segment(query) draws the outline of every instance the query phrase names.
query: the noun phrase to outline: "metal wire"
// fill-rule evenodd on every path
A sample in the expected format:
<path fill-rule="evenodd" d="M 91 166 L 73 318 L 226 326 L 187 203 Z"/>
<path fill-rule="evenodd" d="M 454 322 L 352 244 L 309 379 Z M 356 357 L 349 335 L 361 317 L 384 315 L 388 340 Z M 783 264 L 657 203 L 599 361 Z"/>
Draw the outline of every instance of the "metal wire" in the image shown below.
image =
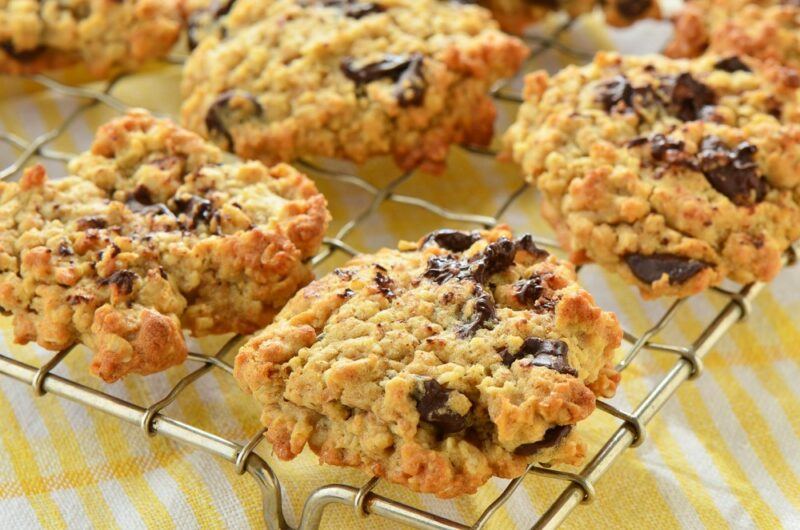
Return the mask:
<path fill-rule="evenodd" d="M 637 334 L 625 330 L 624 336 L 627 352 L 616 368 L 621 371 L 628 369 L 643 351 L 676 356 L 671 369 L 630 413 L 598 400 L 598 410 L 619 421 L 619 426 L 579 473 L 531 465 L 526 474 L 511 481 L 472 524 L 455 521 L 415 508 L 374 492 L 379 480 L 375 476 L 359 487 L 332 483 L 317 489 L 306 500 L 297 529 L 318 529 L 325 509 L 332 504 L 349 505 L 362 517 L 382 517 L 418 528 L 433 529 L 482 529 L 530 475 L 565 482 L 561 494 L 539 519 L 531 522 L 532 528 L 555 528 L 582 502 L 591 502 L 596 496 L 595 485 L 625 451 L 645 441 L 647 425 L 683 383 L 701 374 L 703 358 L 717 341 L 737 322 L 750 314 L 752 301 L 765 285 L 761 283 L 755 283 L 734 291 L 719 288 L 712 291 L 728 301 L 692 344 L 686 346 L 658 343 L 651 340 L 669 326 L 685 302 L 677 301 L 668 308 L 652 327 Z M 264 522 L 271 529 L 291 529 L 282 512 L 283 491 L 280 481 L 268 463 L 254 451 L 264 439 L 263 428 L 244 443 L 227 440 L 169 416 L 164 410 L 182 391 L 213 369 L 232 376 L 232 368 L 227 359 L 241 338 L 232 337 L 214 356 L 190 354 L 189 360 L 203 364 L 179 381 L 163 398 L 145 408 L 54 374 L 52 370 L 69 354 L 69 349 L 56 353 L 38 368 L 0 354 L 0 374 L 32 386 L 36 395 L 51 393 L 98 410 L 139 427 L 149 436 L 162 435 L 232 462 L 237 472 L 250 474 L 262 490 Z M 359 188 L 371 196 L 368 206 L 343 225 L 335 235 L 324 240 L 324 248 L 311 262 L 317 268 L 339 253 L 352 256 L 359 252 L 345 239 L 383 204 L 389 202 L 425 210 L 445 221 L 454 221 L 486 227 L 497 225 L 512 205 L 529 187 L 524 183 L 506 199 L 492 217 L 453 211 L 420 198 L 396 193 L 397 187 L 413 175 L 413 171 L 403 173 L 383 187 L 376 187 L 359 176 L 340 172 L 303 160 L 297 164 L 320 178 Z M 102 104 L 118 112 L 127 110 L 126 105 L 110 93 L 114 80 L 102 91 L 65 85 L 40 75 L 30 78 L 54 94 L 85 100 L 60 126 L 29 141 L 0 131 L 0 140 L 20 152 L 15 161 L 0 171 L 0 180 L 13 176 L 35 156 L 63 162 L 71 155 L 46 147 L 65 131 L 71 121 L 94 105 Z M 571 24 L 566 23 L 549 36 L 530 39 L 532 61 L 548 48 L 579 59 L 588 58 L 587 52 L 573 49 L 560 42 L 557 37 Z M 521 102 L 521 97 L 510 89 L 511 83 L 506 81 L 492 88 L 492 95 L 499 101 Z M 473 146 L 462 146 L 470 156 L 484 157 L 496 155 L 492 149 Z M 534 236 L 538 245 L 557 249 L 557 243 L 548 237 Z M 793 247 L 784 257 L 785 264 L 797 261 L 797 250 Z M 167 62 L 181 63 L 174 58 Z"/>

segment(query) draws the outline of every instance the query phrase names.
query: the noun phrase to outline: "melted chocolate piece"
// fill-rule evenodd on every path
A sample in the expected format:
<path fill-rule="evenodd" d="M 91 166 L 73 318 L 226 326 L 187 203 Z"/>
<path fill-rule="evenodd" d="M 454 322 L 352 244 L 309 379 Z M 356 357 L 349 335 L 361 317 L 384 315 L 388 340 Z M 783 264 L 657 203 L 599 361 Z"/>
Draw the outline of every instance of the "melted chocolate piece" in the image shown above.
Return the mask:
<path fill-rule="evenodd" d="M 342 293 L 338 294 L 339 297 L 346 300 L 347 299 L 351 298 L 355 294 L 353 290 L 346 288 Z"/>
<path fill-rule="evenodd" d="M 626 263 L 636 278 L 645 283 L 650 284 L 659 280 L 663 274 L 667 274 L 671 285 L 684 283 L 699 272 L 708 267 L 707 263 L 693 259 L 671 254 L 658 253 L 649 255 L 637 254 L 629 254 L 624 257 Z"/>
<path fill-rule="evenodd" d="M 233 149 L 234 145 L 233 138 L 229 130 L 229 125 L 237 121 L 243 121 L 248 118 L 255 116 L 261 116 L 263 113 L 263 108 L 252 94 L 246 92 L 235 90 L 229 90 L 219 95 L 210 106 L 207 111 L 205 119 L 205 125 L 209 134 L 217 133 L 223 136 L 228 143 L 229 148 Z M 242 108 L 241 105 L 234 108 L 231 107 L 231 103 L 234 98 L 247 101 L 247 108 Z"/>
<path fill-rule="evenodd" d="M 101 216 L 86 216 L 88 217 L 79 218 L 77 221 L 77 229 L 81 231 L 93 228 L 94 229 L 101 229 L 107 227 L 107 223 L 106 219 Z"/>
<path fill-rule="evenodd" d="M 137 201 L 143 205 L 149 205 L 153 204 L 152 197 L 150 191 L 147 187 L 142 185 L 138 185 L 134 190 L 131 196 Z"/>
<path fill-rule="evenodd" d="M 572 430 L 573 425 L 561 425 L 549 428 L 544 434 L 543 438 L 539 441 L 520 445 L 515 449 L 514 454 L 521 456 L 530 456 L 538 452 L 543 449 L 555 446 L 561 442 Z"/>
<path fill-rule="evenodd" d="M 393 293 L 394 283 L 389 277 L 382 273 L 378 272 L 375 277 L 375 281 L 378 287 L 378 290 L 389 300 L 393 300 L 396 296 L 394 292 Z"/>
<path fill-rule="evenodd" d="M 543 339 L 536 337 L 528 337 L 523 343 L 519 350 L 514 354 L 510 354 L 507 350 L 503 352 L 502 359 L 503 364 L 510 367 L 514 361 L 519 360 L 522 366 L 538 366 L 550 369 L 560 373 L 577 377 L 578 372 L 568 364 L 568 347 L 565 342 L 558 340 Z"/>
<path fill-rule="evenodd" d="M 131 294 L 134 283 L 139 276 L 133 271 L 123 269 L 112 273 L 109 277 L 100 279 L 100 285 L 116 285 L 121 293 L 125 295 Z"/>
<path fill-rule="evenodd" d="M 480 285 L 476 285 L 476 298 L 474 307 L 472 320 L 457 329 L 457 336 L 462 339 L 472 336 L 480 329 L 487 327 L 487 325 L 496 321 L 496 314 L 494 300 L 491 294 L 483 289 Z"/>
<path fill-rule="evenodd" d="M 12 42 L 8 41 L 0 42 L 0 47 L 7 55 L 16 60 L 23 63 L 33 61 L 43 54 L 47 49 L 45 46 L 41 45 L 29 50 L 17 51 Z"/>
<path fill-rule="evenodd" d="M 423 61 L 423 56 L 417 52 L 409 56 L 401 55 L 387 55 L 384 59 L 358 67 L 354 66 L 355 60 L 351 58 L 346 58 L 340 63 L 340 68 L 344 75 L 355 83 L 358 87 L 383 78 L 389 78 L 395 82 L 394 94 L 401 107 L 418 105 L 422 103 L 425 87 L 421 69 Z"/>
<path fill-rule="evenodd" d="M 517 239 L 515 243 L 517 250 L 521 250 L 526 252 L 538 259 L 542 259 L 549 256 L 549 252 L 538 247 L 534 241 L 532 235 L 526 234 Z"/>
<path fill-rule="evenodd" d="M 716 103 L 716 95 L 711 88 L 696 79 L 689 73 L 682 73 L 673 79 L 671 83 L 670 98 L 670 110 L 675 116 L 684 121 L 692 121 L 701 119 L 708 114 L 709 108 Z"/>
<path fill-rule="evenodd" d="M 685 145 L 683 141 L 673 139 L 662 134 L 655 134 L 650 138 L 651 152 L 654 159 L 661 161 L 668 161 L 675 158 L 675 154 L 683 153 L 684 147 Z"/>
<path fill-rule="evenodd" d="M 188 18 L 187 27 L 187 39 L 188 47 L 190 51 L 195 49 L 199 42 L 199 31 L 204 22 L 205 17 L 210 14 L 211 20 L 216 20 L 229 13 L 235 3 L 236 0 L 228 0 L 224 2 L 219 2 L 218 0 L 214 0 L 207 9 L 193 12 Z"/>
<path fill-rule="evenodd" d="M 559 0 L 523 0 L 527 3 L 532 5 L 541 6 L 550 10 L 559 10 L 561 6 L 559 4 Z"/>
<path fill-rule="evenodd" d="M 74 255 L 74 252 L 70 245 L 65 241 L 59 242 L 58 250 L 58 254 L 65 257 Z"/>
<path fill-rule="evenodd" d="M 381 13 L 385 11 L 385 8 L 379 4 L 368 2 L 364 2 L 357 0 L 324 0 L 323 5 L 327 7 L 336 7 L 340 9 L 344 15 L 350 18 L 359 19 L 371 14 Z"/>
<path fill-rule="evenodd" d="M 141 203 L 133 198 L 131 198 L 126 202 L 126 206 L 133 212 L 143 215 L 151 215 L 155 216 L 160 215 L 166 215 L 171 217 L 175 217 L 174 213 L 163 203 L 159 203 L 147 205 Z"/>
<path fill-rule="evenodd" d="M 629 19 L 636 19 L 645 13 L 652 5 L 652 0 L 619 0 L 616 5 L 619 13 L 623 16 Z"/>
<path fill-rule="evenodd" d="M 731 56 L 720 60 L 714 64 L 714 68 L 720 70 L 732 73 L 738 71 L 751 72 L 751 69 L 737 56 Z"/>
<path fill-rule="evenodd" d="M 514 285 L 514 295 L 521 304 L 528 306 L 533 306 L 541 297 L 544 293 L 545 289 L 540 276 L 537 276 L 532 278 L 517 281 Z"/>
<path fill-rule="evenodd" d="M 208 224 L 215 212 L 211 201 L 195 195 L 174 199 L 176 206 L 180 212 L 184 214 L 192 221 L 192 225 L 196 226 L 202 223 Z"/>
<path fill-rule="evenodd" d="M 709 136 L 703 138 L 700 144 L 700 150 L 697 156 L 700 169 L 714 189 L 727 197 L 735 204 L 739 206 L 746 206 L 763 200 L 767 192 L 767 183 L 760 175 L 754 158 L 757 148 L 748 142 L 742 142 L 732 149 L 723 143 L 721 139 L 715 136 Z"/>
<path fill-rule="evenodd" d="M 627 108 L 632 106 L 634 91 L 632 86 L 627 78 L 623 75 L 618 75 L 599 85 L 598 95 L 598 99 L 603 106 L 606 112 L 609 112 L 621 103 Z"/>
<path fill-rule="evenodd" d="M 454 252 L 462 252 L 470 248 L 474 243 L 480 239 L 480 235 L 474 232 L 470 233 L 461 231 L 447 229 L 443 229 L 431 233 L 423 239 L 423 247 L 431 242 L 444 249 Z"/>
<path fill-rule="evenodd" d="M 448 397 L 451 391 L 433 379 L 428 379 L 423 384 L 423 391 L 416 397 L 417 403 L 416 407 L 420 415 L 421 419 L 436 426 L 442 433 L 454 433 L 463 430 L 466 426 L 466 418 L 451 410 L 447 407 Z"/>

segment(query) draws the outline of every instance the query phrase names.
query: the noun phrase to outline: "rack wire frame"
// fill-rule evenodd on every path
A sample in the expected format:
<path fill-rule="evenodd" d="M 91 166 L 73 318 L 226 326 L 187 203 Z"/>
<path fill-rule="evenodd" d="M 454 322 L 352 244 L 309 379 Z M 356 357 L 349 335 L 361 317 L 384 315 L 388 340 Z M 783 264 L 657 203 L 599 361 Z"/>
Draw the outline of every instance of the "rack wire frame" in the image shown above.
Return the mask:
<path fill-rule="evenodd" d="M 373 492 L 380 479 L 374 476 L 361 485 L 330 484 L 317 488 L 306 500 L 296 529 L 307 530 L 319 528 L 325 509 L 332 504 L 350 505 L 360 517 L 381 517 L 417 528 L 475 530 L 486 528 L 493 516 L 530 475 L 564 482 L 560 495 L 530 528 L 557 528 L 577 506 L 595 500 L 597 482 L 629 448 L 637 447 L 646 440 L 647 426 L 683 383 L 699 376 L 703 370 L 703 358 L 732 327 L 751 313 L 752 302 L 766 284 L 758 282 L 734 290 L 716 288 L 712 291 L 727 301 L 691 344 L 685 346 L 655 342 L 653 338 L 668 327 L 687 300 L 675 300 L 652 327 L 638 334 L 624 330 L 624 356 L 615 368 L 621 372 L 629 368 L 644 350 L 675 357 L 675 363 L 631 412 L 624 411 L 600 399 L 597 403 L 597 410 L 619 420 L 619 426 L 578 473 L 532 464 L 522 476 L 512 480 L 472 524 L 464 524 L 405 504 Z M 262 492 L 264 522 L 270 530 L 293 530 L 284 515 L 282 507 L 284 492 L 279 478 L 268 463 L 255 451 L 264 439 L 264 428 L 244 442 L 231 441 L 171 417 L 163 412 L 187 387 L 212 370 L 222 371 L 232 377 L 233 368 L 226 359 L 244 339 L 234 335 L 213 355 L 190 353 L 189 360 L 201 364 L 185 376 L 161 399 L 146 408 L 52 373 L 75 347 L 55 353 L 40 366 L 34 366 L 0 354 L 0 374 L 32 387 L 36 397 L 50 393 L 94 409 L 139 427 L 146 436 L 162 436 L 194 447 L 233 463 L 237 474 L 250 474 Z M 359 252 L 344 240 L 386 201 L 424 209 L 445 221 L 454 221 L 488 228 L 499 224 L 508 210 L 529 185 L 523 184 L 509 196 L 492 217 L 453 211 L 420 198 L 396 193 L 397 187 L 413 175 L 414 170 L 403 173 L 383 187 L 376 187 L 357 175 L 338 172 L 301 159 L 298 165 L 324 178 L 334 179 L 357 187 L 371 195 L 369 205 L 346 223 L 331 237 L 325 238 L 323 248 L 311 261 L 315 269 L 338 253 L 354 256 Z M 109 81 L 103 90 L 66 85 L 42 74 L 28 78 L 55 94 L 85 100 L 61 124 L 29 141 L 0 130 L 0 141 L 18 150 L 19 154 L 12 164 L 0 170 L 0 180 L 14 177 L 35 156 L 65 163 L 74 155 L 48 148 L 79 115 L 95 105 L 101 104 L 123 114 L 128 107 L 109 92 L 120 78 Z M 547 37 L 527 37 L 531 52 L 527 66 L 546 50 L 555 50 L 580 60 L 592 57 L 559 41 L 559 35 L 570 27 L 572 21 L 567 21 Z M 494 87 L 491 94 L 499 101 L 521 103 L 522 97 L 510 90 L 511 83 L 507 80 Z M 797 262 L 800 243 L 796 243 L 783 256 L 784 266 Z M 463 149 L 475 156 L 496 156 L 492 149 L 463 145 Z M 558 244 L 550 238 L 534 236 L 536 244 L 557 250 Z M 181 63 L 182 57 L 168 57 L 167 62 Z"/>

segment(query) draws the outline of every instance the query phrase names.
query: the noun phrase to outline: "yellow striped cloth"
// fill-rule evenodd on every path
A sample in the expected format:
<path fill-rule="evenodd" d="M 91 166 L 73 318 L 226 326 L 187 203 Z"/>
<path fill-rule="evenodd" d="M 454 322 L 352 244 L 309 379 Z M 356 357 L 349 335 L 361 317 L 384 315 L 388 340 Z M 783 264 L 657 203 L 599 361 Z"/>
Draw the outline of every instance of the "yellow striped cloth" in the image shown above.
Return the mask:
<path fill-rule="evenodd" d="M 650 426 L 647 444 L 628 452 L 599 485 L 597 502 L 578 509 L 565 525 L 571 528 L 800 527 L 800 320 L 799 269 L 786 270 L 758 299 L 748 322 L 735 328 L 706 359 L 707 373 L 685 386 Z M 244 527 L 261 525 L 261 498 L 253 480 L 234 474 L 233 465 L 182 445 L 144 436 L 140 430 L 92 410 L 52 396 L 35 398 L 29 389 L 0 375 L 0 528 L 145 528 Z M 396 191 L 465 212 L 491 215 L 520 183 L 514 168 L 455 150 L 447 176 L 437 178 L 418 173 Z M 166 413 L 228 439 L 244 442 L 259 429 L 257 409 L 226 374 L 212 373 L 195 382 Z M 34 84 L 3 79 L 0 86 L 6 97 L 0 103 L 0 130 L 28 140 L 57 126 L 83 103 L 79 100 L 49 95 Z M 354 247 L 368 251 L 445 226 L 460 227 L 412 206 L 388 202 L 346 239 Z M 273 458 L 266 442 L 260 450 L 281 479 L 289 499 L 285 504 L 288 520 L 296 525 L 306 496 L 315 488 L 333 482 L 362 485 L 367 477 L 357 471 L 319 465 L 308 451 L 288 464 Z M 626 328 L 639 333 L 651 326 L 668 305 L 665 301 L 643 303 L 633 289 L 593 266 L 581 271 L 582 280 L 604 307 L 617 311 Z M 87 375 L 88 352 L 78 349 L 55 372 L 144 406 L 161 398 L 189 369 L 184 367 L 146 378 L 132 377 L 107 387 Z M 179 104 L 176 88 L 180 73 L 178 67 L 164 67 L 121 80 L 112 93 L 127 103 L 174 115 Z M 447 517 L 470 523 L 507 483 L 495 478 L 475 495 L 447 502 L 380 482 L 376 492 Z M 560 482 L 531 476 L 494 518 L 490 528 L 525 528 L 543 512 L 560 490 Z M 675 360 L 668 355 L 645 353 L 627 373 L 615 404 L 628 411 L 658 382 Z M 722 305 L 720 296 L 706 295 L 691 301 L 659 340 L 688 345 Z M 87 146 L 96 127 L 115 114 L 108 107 L 96 106 L 82 113 L 48 148 L 73 154 Z M 370 196 L 356 188 L 319 178 L 318 183 L 330 200 L 335 230 L 367 206 Z M 524 193 L 504 218 L 519 231 L 550 232 L 539 216 L 532 193 Z M 351 508 L 336 506 L 326 511 L 323 528 L 398 528 L 379 518 L 358 519 Z M 0 352 L 36 366 L 50 355 L 37 347 L 12 344 L 10 318 L 0 318 Z M 568 45 L 589 50 L 611 45 L 596 30 L 596 21 L 585 19 L 564 39 Z M 643 40 L 654 50 L 661 46 L 654 25 L 616 34 L 617 45 L 639 52 Z M 598 413 L 581 427 L 595 450 L 618 423 Z M 383 160 L 366 165 L 362 171 L 373 184 L 384 184 L 398 172 Z M 548 52 L 537 64 L 553 69 L 573 59 L 568 54 Z M 5 168 L 20 152 L 0 141 L 0 161 Z M 200 341 L 196 347 L 210 352 L 222 342 L 219 338 Z M 63 175 L 63 164 L 46 162 L 52 176 Z"/>

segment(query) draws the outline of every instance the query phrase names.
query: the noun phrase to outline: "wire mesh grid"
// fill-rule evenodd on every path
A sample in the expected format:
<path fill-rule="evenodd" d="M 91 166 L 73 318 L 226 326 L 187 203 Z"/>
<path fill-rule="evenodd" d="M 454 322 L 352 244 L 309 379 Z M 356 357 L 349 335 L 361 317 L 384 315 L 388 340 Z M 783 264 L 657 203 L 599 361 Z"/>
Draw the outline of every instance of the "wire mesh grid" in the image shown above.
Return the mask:
<path fill-rule="evenodd" d="M 617 421 L 611 435 L 589 457 L 579 473 L 531 464 L 525 474 L 510 481 L 474 522 L 464 524 L 373 492 L 380 479 L 376 476 L 359 485 L 328 484 L 317 489 L 307 498 L 296 528 L 307 529 L 319 528 L 325 508 L 333 504 L 350 505 L 360 517 L 380 517 L 419 528 L 454 529 L 485 529 L 494 515 L 532 474 L 563 483 L 559 496 L 537 520 L 530 522 L 532 528 L 555 528 L 580 504 L 594 501 L 596 483 L 627 450 L 644 443 L 647 426 L 683 383 L 700 375 L 703 369 L 703 358 L 728 330 L 751 312 L 751 302 L 764 287 L 764 283 L 754 283 L 734 289 L 716 288 L 712 292 L 723 299 L 722 307 L 693 341 L 685 345 L 656 342 L 655 338 L 671 324 L 687 300 L 674 300 L 649 329 L 636 333 L 625 330 L 622 357 L 616 368 L 622 372 L 630 367 L 644 350 L 674 357 L 674 363 L 630 412 L 598 399 L 597 409 Z M 278 476 L 264 458 L 255 452 L 264 439 L 264 428 L 244 442 L 231 441 L 169 416 L 163 411 L 187 388 L 213 369 L 232 376 L 231 356 L 244 337 L 234 335 L 213 355 L 190 353 L 188 359 L 201 365 L 184 376 L 160 399 L 146 408 L 52 372 L 75 347 L 55 353 L 38 367 L 0 354 L 0 374 L 31 386 L 36 396 L 52 393 L 138 426 L 148 436 L 160 435 L 194 447 L 233 463 L 238 474 L 250 474 L 261 490 L 265 525 L 271 529 L 292 529 L 283 512 L 284 490 Z M 503 222 L 508 210 L 530 186 L 522 184 L 503 201 L 493 216 L 457 212 L 412 195 L 399 194 L 398 187 L 414 175 L 415 171 L 404 172 L 381 187 L 372 184 L 357 174 L 337 171 L 317 162 L 301 160 L 296 164 L 316 177 L 356 187 L 370 196 L 368 206 L 346 221 L 332 236 L 325 239 L 323 248 L 311 261 L 318 270 L 337 255 L 352 256 L 359 252 L 346 239 L 386 202 L 407 208 L 423 209 L 443 221 L 488 228 Z M 67 131 L 70 123 L 93 106 L 104 105 L 121 114 L 129 108 L 110 91 L 120 78 L 109 81 L 103 90 L 68 85 L 38 74 L 28 79 L 51 93 L 82 101 L 58 126 L 30 140 L 0 130 L 0 141 L 19 152 L 13 163 L 0 170 L 0 180 L 15 177 L 34 157 L 64 163 L 73 155 L 47 147 Z M 592 56 L 562 43 L 558 37 L 571 26 L 570 20 L 548 35 L 527 37 L 532 52 L 527 64 L 528 68 L 546 50 L 554 50 L 582 61 Z M 517 104 L 522 100 L 508 80 L 491 90 L 495 100 Z M 490 148 L 463 145 L 462 149 L 474 157 L 494 157 L 496 153 Z M 555 251 L 560 250 L 551 238 L 533 235 L 537 244 Z M 797 261 L 797 245 L 784 254 L 784 265 Z M 182 57 L 170 57 L 167 62 L 181 63 Z"/>

